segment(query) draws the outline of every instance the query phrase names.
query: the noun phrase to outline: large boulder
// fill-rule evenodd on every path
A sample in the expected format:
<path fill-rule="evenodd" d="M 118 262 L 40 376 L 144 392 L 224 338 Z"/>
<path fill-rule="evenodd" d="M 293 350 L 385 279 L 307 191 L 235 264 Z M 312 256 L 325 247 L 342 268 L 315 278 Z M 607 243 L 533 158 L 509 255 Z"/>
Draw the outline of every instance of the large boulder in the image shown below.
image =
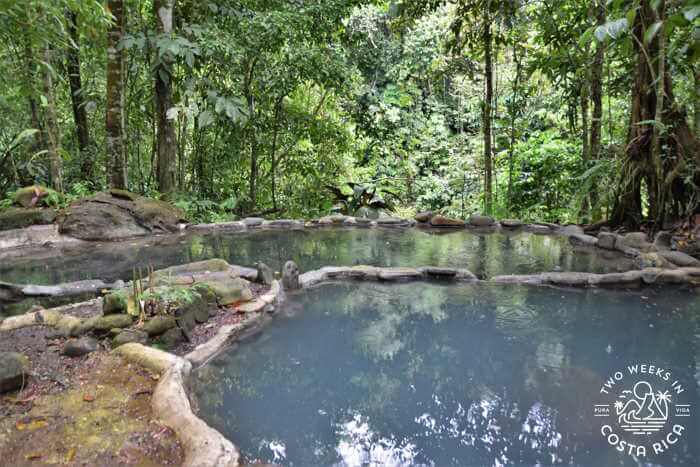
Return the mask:
<path fill-rule="evenodd" d="M 11 208 L 4 211 L 0 212 L 0 231 L 5 230 L 25 228 L 34 225 L 42 225 L 51 224 L 56 220 L 57 214 L 53 209 L 45 208 Z"/>
<path fill-rule="evenodd" d="M 0 393 L 12 391 L 20 389 L 27 379 L 27 369 L 28 363 L 26 357 L 22 354 L 11 352 L 2 352 L 0 355 Z"/>
<path fill-rule="evenodd" d="M 465 223 L 461 220 L 455 219 L 440 215 L 434 215 L 430 220 L 430 225 L 436 227 L 464 227 Z"/>
<path fill-rule="evenodd" d="M 121 190 L 112 190 L 108 192 L 101 192 L 90 197 L 81 199 L 71 204 L 60 221 L 60 232 L 78 239 L 87 240 L 116 240 L 147 235 L 153 233 L 176 232 L 180 230 L 180 224 L 186 222 L 184 212 L 164 202 L 144 197 Z"/>

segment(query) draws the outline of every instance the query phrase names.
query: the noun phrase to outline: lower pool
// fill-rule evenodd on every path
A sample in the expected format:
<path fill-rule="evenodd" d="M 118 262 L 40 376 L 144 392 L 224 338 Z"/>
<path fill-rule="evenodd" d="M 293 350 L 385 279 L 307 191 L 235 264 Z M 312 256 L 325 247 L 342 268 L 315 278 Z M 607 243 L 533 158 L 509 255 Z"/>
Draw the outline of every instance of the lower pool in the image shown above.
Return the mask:
<path fill-rule="evenodd" d="M 700 400 L 700 295 L 695 291 L 678 290 L 626 292 L 599 290 L 565 290 L 509 285 L 410 283 L 404 284 L 337 283 L 320 286 L 289 297 L 272 320 L 198 371 L 193 383 L 201 417 L 237 444 L 247 460 L 298 466 L 335 465 L 433 465 L 437 466 L 568 465 L 599 467 L 611 465 L 700 466 L 700 429 L 696 413 Z M 637 435 L 623 427 L 649 419 L 646 430 Z M 654 444 L 663 441 L 661 452 L 654 452 Z"/>

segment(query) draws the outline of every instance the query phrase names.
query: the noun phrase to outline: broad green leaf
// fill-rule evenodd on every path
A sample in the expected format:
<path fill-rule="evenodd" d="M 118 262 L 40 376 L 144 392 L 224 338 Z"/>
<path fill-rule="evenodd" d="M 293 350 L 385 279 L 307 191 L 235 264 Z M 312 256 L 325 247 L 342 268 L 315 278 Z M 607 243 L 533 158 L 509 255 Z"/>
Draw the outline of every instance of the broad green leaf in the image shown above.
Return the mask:
<path fill-rule="evenodd" d="M 653 39 L 656 35 L 663 24 L 663 22 L 659 21 L 657 21 L 647 28 L 644 34 L 644 42 L 645 44 L 649 44 Z"/>
<path fill-rule="evenodd" d="M 692 22 L 693 20 L 699 16 L 700 16 L 700 5 L 696 5 L 687 8 L 683 11 L 683 15 L 687 20 Z"/>

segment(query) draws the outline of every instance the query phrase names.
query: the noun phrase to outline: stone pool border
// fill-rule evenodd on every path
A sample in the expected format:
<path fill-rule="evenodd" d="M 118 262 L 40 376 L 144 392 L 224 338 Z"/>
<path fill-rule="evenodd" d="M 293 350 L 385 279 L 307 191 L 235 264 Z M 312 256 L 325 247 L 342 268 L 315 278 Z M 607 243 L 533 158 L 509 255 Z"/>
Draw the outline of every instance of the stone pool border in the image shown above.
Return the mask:
<path fill-rule="evenodd" d="M 425 230 L 450 232 L 460 230 L 470 230 L 480 233 L 492 233 L 500 231 L 516 232 L 521 231 L 543 235 L 551 235 L 578 236 L 582 244 L 593 245 L 597 244 L 596 237 L 585 235 L 583 229 L 576 224 L 562 225 L 550 223 L 523 223 L 513 220 L 494 221 L 490 224 L 472 223 L 476 221 L 451 220 L 455 224 L 433 224 L 404 218 L 388 217 L 374 220 L 342 215 L 333 215 L 311 220 L 289 219 L 267 220 L 263 218 L 248 218 L 238 221 L 204 224 L 182 224 L 180 233 L 164 234 L 153 234 L 149 237 L 163 237 L 188 233 L 215 233 L 252 232 L 264 230 L 292 230 L 319 229 L 331 227 L 352 228 L 397 228 L 401 229 L 414 228 Z M 150 236 L 130 237 L 112 242 L 108 241 L 103 242 L 85 241 L 61 234 L 57 224 L 29 226 L 25 228 L 0 231 L 0 257 L 10 257 L 22 254 L 31 249 L 44 247 L 83 246 L 99 243 L 113 243 L 142 239 Z"/>
<path fill-rule="evenodd" d="M 270 291 L 257 299 L 249 310 L 250 316 L 239 323 L 222 327 L 213 338 L 197 347 L 183 358 L 139 344 L 127 344 L 114 350 L 128 360 L 160 374 L 161 378 L 152 397 L 152 407 L 159 420 L 175 431 L 183 446 L 186 466 L 239 466 L 240 453 L 233 442 L 199 418 L 192 408 L 189 380 L 192 370 L 202 366 L 228 347 L 247 330 L 262 323 L 264 309 L 283 300 L 284 292 L 276 280 Z M 507 284 L 515 283 L 542 286 L 594 287 L 604 285 L 628 286 L 661 283 L 700 285 L 700 268 L 684 268 L 680 270 L 667 270 L 652 268 L 626 273 L 597 274 L 593 273 L 545 273 L 533 275 L 498 276 L 490 280 L 480 280 L 468 270 L 436 267 L 402 268 L 363 266 L 341 267 L 328 266 L 299 275 L 300 289 L 306 289 L 329 282 L 350 281 L 403 282 L 407 281 L 444 280 L 451 282 Z"/>

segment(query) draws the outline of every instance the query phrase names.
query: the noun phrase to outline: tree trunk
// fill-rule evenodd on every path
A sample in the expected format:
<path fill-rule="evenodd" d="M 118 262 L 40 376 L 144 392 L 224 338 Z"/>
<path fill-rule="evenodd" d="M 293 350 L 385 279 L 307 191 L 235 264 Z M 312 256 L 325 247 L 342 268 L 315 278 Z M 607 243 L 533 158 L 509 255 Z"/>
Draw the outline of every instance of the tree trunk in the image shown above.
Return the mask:
<path fill-rule="evenodd" d="M 700 64 L 696 63 L 694 67 L 694 79 L 695 91 L 694 106 L 693 110 L 694 114 L 694 131 L 696 136 L 700 137 Z"/>
<path fill-rule="evenodd" d="M 248 137 L 250 141 L 250 165 L 249 188 L 249 199 L 250 205 L 248 210 L 251 212 L 255 210 L 257 202 L 257 188 L 258 166 L 257 142 L 253 124 L 255 117 L 255 101 L 252 89 L 252 84 L 254 69 L 257 61 L 254 59 L 249 63 L 244 82 L 244 92 L 248 108 Z"/>
<path fill-rule="evenodd" d="M 513 61 L 514 59 L 516 69 L 515 76 L 512 87 L 512 95 L 509 107 L 510 115 L 510 144 L 508 158 L 509 165 L 508 170 L 508 186 L 507 190 L 508 204 L 508 212 L 511 213 L 512 205 L 513 172 L 514 168 L 514 148 L 516 140 L 516 133 L 515 126 L 518 107 L 517 97 L 519 93 L 519 85 L 521 70 L 521 61 L 517 54 L 517 43 L 513 43 Z"/>
<path fill-rule="evenodd" d="M 581 129 L 582 153 L 582 159 L 586 165 L 590 159 L 589 134 L 589 107 L 588 84 L 586 79 L 580 88 Z"/>
<path fill-rule="evenodd" d="M 649 211 L 657 229 L 661 228 L 667 209 L 675 215 L 687 214 L 695 205 L 697 188 L 684 180 L 683 171 L 686 167 L 686 158 L 694 157 L 700 161 L 700 143 L 689 129 L 684 111 L 674 106 L 671 77 L 667 72 L 665 50 L 667 42 L 662 27 L 647 45 L 644 41 L 646 29 L 663 17 L 664 1 L 659 4 L 659 15 L 651 8 L 649 0 L 642 0 L 637 14 L 632 32 L 637 61 L 634 72 L 629 133 L 618 196 L 611 218 L 611 224 L 615 226 L 622 225 L 632 229 L 638 227 L 642 219 L 641 185 L 643 180 L 647 188 Z M 699 178 L 696 170 L 694 176 L 696 184 Z M 661 132 L 661 123 L 667 131 Z"/>
<path fill-rule="evenodd" d="M 81 156 L 80 166 L 83 179 L 88 181 L 92 180 L 93 163 L 92 156 L 89 152 L 89 147 L 90 143 L 87 117 L 84 105 L 83 92 L 81 80 L 79 36 L 77 26 L 77 15 L 72 11 L 66 12 L 69 33 L 73 44 L 68 46 L 66 54 L 66 68 L 68 75 L 70 87 L 72 107 L 76 133 L 79 148 Z"/>
<path fill-rule="evenodd" d="M 168 118 L 168 111 L 172 106 L 172 75 L 171 70 L 172 60 L 168 52 L 157 58 L 155 69 L 155 92 L 157 120 L 157 170 L 159 191 L 168 197 L 175 191 L 176 183 L 177 144 L 173 119 Z M 168 35 L 172 33 L 174 0 L 154 0 L 154 11 L 156 18 L 158 34 Z"/>
<path fill-rule="evenodd" d="M 602 42 L 596 42 L 596 48 L 593 62 L 591 70 L 590 95 L 593 106 L 591 119 L 589 151 L 591 161 L 599 160 L 601 148 L 602 122 L 603 104 L 602 97 L 604 57 L 605 51 L 605 44 Z M 598 197 L 594 185 L 589 194 L 589 201 L 591 212 L 591 221 L 594 222 L 600 220 L 600 210 L 598 206 Z M 597 0 L 595 5 L 596 15 L 596 24 L 601 27 L 606 20 L 605 0 Z"/>
<path fill-rule="evenodd" d="M 664 27 L 660 27 L 657 33 L 658 49 L 656 91 L 656 99 L 652 137 L 651 160 L 651 179 L 656 182 L 654 197 L 655 203 L 650 206 L 651 210 L 651 215 L 658 226 L 663 225 L 665 214 L 666 191 L 663 185 L 664 172 L 663 174 L 661 129 L 665 122 L 664 117 L 664 106 L 666 70 L 666 56 L 665 52 L 666 46 Z M 655 19 L 663 24 L 665 17 L 665 0 L 660 0 L 658 7 L 658 11 Z M 650 194 L 652 194 L 652 187 L 650 184 L 649 189 Z"/>
<path fill-rule="evenodd" d="M 38 131 L 35 136 L 33 148 L 34 152 L 38 152 L 47 148 L 45 137 L 45 131 L 42 124 L 36 94 L 37 79 L 36 78 L 36 62 L 30 38 L 25 33 L 24 40 L 24 55 L 26 71 L 26 82 L 27 96 L 29 107 L 32 127 Z"/>
<path fill-rule="evenodd" d="M 271 168 L 270 172 L 271 178 L 271 190 L 273 209 L 277 211 L 276 184 L 276 172 L 277 168 L 276 159 L 277 143 L 279 127 L 279 118 L 284 96 L 277 99 L 275 106 L 274 119 L 274 126 L 271 153 Z"/>
<path fill-rule="evenodd" d="M 492 112 L 491 107 L 493 96 L 493 79 L 492 46 L 491 25 L 487 18 L 484 27 L 483 34 L 485 69 L 484 68 L 485 80 L 485 94 L 482 118 L 484 142 L 484 209 L 486 214 L 491 214 L 493 209 L 492 202 L 492 155 L 491 132 L 491 116 Z"/>
<path fill-rule="evenodd" d="M 62 167 L 61 150 L 60 141 L 61 137 L 56 114 L 56 105 L 54 95 L 52 72 L 50 66 L 52 59 L 52 53 L 48 42 L 44 47 L 44 60 L 45 64 L 42 68 L 43 87 L 44 94 L 47 101 L 45 111 L 46 134 L 48 154 L 50 165 L 51 186 L 58 192 L 63 192 Z"/>
<path fill-rule="evenodd" d="M 127 168 L 124 144 L 124 53 L 118 46 L 125 32 L 125 13 L 123 0 L 108 0 L 108 8 L 112 15 L 114 20 L 108 32 L 107 59 L 106 108 L 106 124 L 107 177 L 109 186 L 112 188 L 127 189 Z"/>
<path fill-rule="evenodd" d="M 593 106 L 591 121 L 590 138 L 590 155 L 592 160 L 598 159 L 600 155 L 601 143 L 602 117 L 603 110 L 602 103 L 602 79 L 604 62 L 605 46 L 604 42 L 597 42 L 593 63 L 591 71 L 590 95 Z M 600 26 L 605 24 L 606 19 L 605 4 L 605 0 L 597 0 L 596 7 L 596 24 Z"/>

